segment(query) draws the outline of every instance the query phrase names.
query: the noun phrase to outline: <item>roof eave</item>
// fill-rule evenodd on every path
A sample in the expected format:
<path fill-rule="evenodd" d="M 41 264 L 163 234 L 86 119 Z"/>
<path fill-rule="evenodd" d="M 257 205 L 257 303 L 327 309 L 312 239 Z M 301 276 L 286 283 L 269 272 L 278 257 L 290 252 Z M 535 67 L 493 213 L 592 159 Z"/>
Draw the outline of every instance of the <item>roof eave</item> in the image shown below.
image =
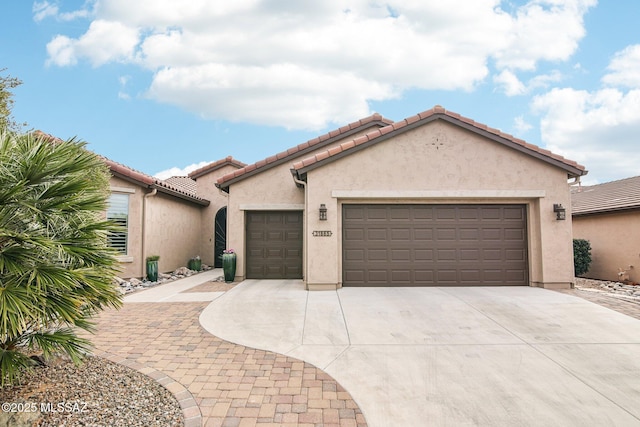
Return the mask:
<path fill-rule="evenodd" d="M 395 137 L 400 134 L 417 128 L 437 120 L 443 120 L 457 126 L 477 134 L 528 155 L 560 168 L 566 171 L 569 178 L 572 178 L 586 175 L 588 171 L 570 165 L 561 161 L 537 152 L 508 139 L 495 134 L 487 130 L 478 127 L 444 113 L 436 113 L 429 116 L 406 125 L 396 130 L 376 136 L 367 143 L 356 145 L 346 150 L 297 169 L 299 174 L 303 175 L 312 170 L 366 148 L 372 145 Z"/>
<path fill-rule="evenodd" d="M 338 134 L 314 145 L 311 145 L 301 150 L 297 151 L 292 155 L 283 157 L 259 167 L 257 167 L 241 175 L 229 179 L 220 184 L 216 184 L 217 187 L 228 193 L 225 189 L 234 184 L 245 179 L 263 172 L 277 166 L 290 162 L 292 158 L 297 158 L 305 155 L 311 152 L 321 149 L 338 141 L 343 139 L 347 139 L 351 136 L 361 132 L 363 129 L 376 127 L 381 128 L 389 125 L 383 120 L 374 120 L 356 128 L 351 129 L 340 134 Z"/>
<path fill-rule="evenodd" d="M 640 211 L 640 205 L 635 205 L 633 206 L 618 207 L 608 208 L 602 208 L 580 212 L 572 212 L 572 217 L 591 216 L 593 215 L 615 213 L 624 212 Z"/>
<path fill-rule="evenodd" d="M 195 198 L 186 194 L 174 190 L 163 186 L 158 184 L 153 184 L 148 188 L 156 189 L 160 192 L 170 195 L 174 197 L 182 199 L 201 206 L 209 206 L 210 202 L 209 200 L 200 198 Z"/>

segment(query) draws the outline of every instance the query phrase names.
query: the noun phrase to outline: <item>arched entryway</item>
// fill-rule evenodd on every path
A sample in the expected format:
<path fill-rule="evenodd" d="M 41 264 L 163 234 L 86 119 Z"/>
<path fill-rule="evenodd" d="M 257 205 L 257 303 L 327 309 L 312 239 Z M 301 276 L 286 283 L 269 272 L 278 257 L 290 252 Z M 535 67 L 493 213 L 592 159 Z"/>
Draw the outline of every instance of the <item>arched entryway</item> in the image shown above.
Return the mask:
<path fill-rule="evenodd" d="M 226 247 L 227 216 L 227 207 L 223 207 L 216 212 L 215 221 L 214 256 L 215 257 L 214 266 L 216 268 L 222 268 L 222 261 L 221 256 Z"/>

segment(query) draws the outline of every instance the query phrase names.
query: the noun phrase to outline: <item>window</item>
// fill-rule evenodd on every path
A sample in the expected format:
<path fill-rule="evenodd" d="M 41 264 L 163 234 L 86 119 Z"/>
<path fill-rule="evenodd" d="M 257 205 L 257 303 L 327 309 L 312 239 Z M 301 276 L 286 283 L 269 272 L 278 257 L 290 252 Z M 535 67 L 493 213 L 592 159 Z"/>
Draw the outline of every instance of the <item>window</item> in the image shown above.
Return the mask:
<path fill-rule="evenodd" d="M 120 226 L 121 230 L 109 233 L 108 238 L 108 245 L 116 250 L 123 255 L 127 255 L 128 245 L 128 219 L 129 195 L 114 193 L 109 197 L 109 206 L 107 212 L 107 219 L 111 220 Z"/>

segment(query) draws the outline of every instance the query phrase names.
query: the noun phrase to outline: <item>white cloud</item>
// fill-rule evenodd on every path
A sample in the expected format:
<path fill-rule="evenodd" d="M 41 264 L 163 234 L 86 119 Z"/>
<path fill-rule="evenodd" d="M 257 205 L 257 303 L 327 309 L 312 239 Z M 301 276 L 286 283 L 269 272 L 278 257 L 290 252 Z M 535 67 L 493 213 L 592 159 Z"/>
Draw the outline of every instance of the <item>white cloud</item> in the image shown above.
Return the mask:
<path fill-rule="evenodd" d="M 535 89 L 546 88 L 562 79 L 562 74 L 558 71 L 553 71 L 548 74 L 541 74 L 534 77 L 524 83 L 517 77 L 515 73 L 510 70 L 504 70 L 499 74 L 494 76 L 493 80 L 497 87 L 508 96 L 526 95 L 530 93 Z"/>
<path fill-rule="evenodd" d="M 640 175 L 640 153 L 637 148 L 640 131 L 640 80 L 635 74 L 634 66 L 640 66 L 640 49 L 637 44 L 626 48 L 615 54 L 607 69 L 608 73 L 603 76 L 602 81 L 610 85 L 618 84 L 624 88 L 605 87 L 594 91 L 578 90 L 570 88 L 557 88 L 533 99 L 533 110 L 541 115 L 541 136 L 548 149 L 584 164 L 590 172 L 587 179 L 589 183 L 604 182 L 627 177 Z"/>
<path fill-rule="evenodd" d="M 507 96 L 511 96 L 522 95 L 526 94 L 528 91 L 527 87 L 522 83 L 514 73 L 509 70 L 503 70 L 500 74 L 496 75 L 493 79 L 494 83 L 498 85 Z"/>
<path fill-rule="evenodd" d="M 61 12 L 57 3 L 52 3 L 46 0 L 41 2 L 34 2 L 32 9 L 34 16 L 34 21 L 39 22 L 49 17 L 52 17 L 59 21 L 71 21 L 80 18 L 87 18 L 91 16 L 92 12 L 89 8 L 92 2 L 88 1 L 81 9 L 70 12 Z"/>
<path fill-rule="evenodd" d="M 163 170 L 155 174 L 154 177 L 164 180 L 169 178 L 173 176 L 186 176 L 191 172 L 212 163 L 212 161 L 204 161 L 196 164 L 192 164 L 187 166 L 183 168 L 173 167 L 169 169 Z"/>
<path fill-rule="evenodd" d="M 505 11 L 500 0 L 392 0 L 382 3 L 365 0 L 328 0 L 320 2 L 287 2 L 283 0 L 240 0 L 227 2 L 151 0 L 100 0 L 91 12 L 96 17 L 86 32 L 76 39 L 60 34 L 47 45 L 50 65 L 69 66 L 86 59 L 96 66 L 116 61 L 136 64 L 154 73 L 147 96 L 209 118 L 309 129 L 323 128 L 329 121 L 341 123 L 369 114 L 369 101 L 399 97 L 408 89 L 472 90 L 488 77 L 490 62 L 495 62 L 499 72 L 495 82 L 514 94 L 525 92 L 541 82 L 533 79 L 523 84 L 514 73 L 520 70 L 533 70 L 540 61 L 567 61 L 584 35 L 583 16 L 596 0 L 533 0 L 511 12 Z"/>
<path fill-rule="evenodd" d="M 34 14 L 34 18 L 33 16 L 34 21 L 39 22 L 51 16 L 56 16 L 59 10 L 57 5 L 52 4 L 45 0 L 46 1 L 40 2 L 35 1 L 32 7 L 32 11 Z"/>
<path fill-rule="evenodd" d="M 138 30 L 127 27 L 119 22 L 96 20 L 91 23 L 87 32 L 77 40 L 61 35 L 56 36 L 52 41 L 47 44 L 47 51 L 49 55 L 48 63 L 61 66 L 73 65 L 77 63 L 78 58 L 87 58 L 95 66 L 99 66 L 109 62 L 129 62 L 133 60 L 134 51 L 138 41 Z"/>
<path fill-rule="evenodd" d="M 640 175 L 640 155 L 637 148 L 640 131 L 640 88 L 631 90 L 625 93 L 617 89 L 608 88 L 590 92 L 567 88 L 553 90 L 535 98 L 533 104 L 534 110 L 542 114 L 541 125 L 542 138 L 548 149 L 585 165 L 590 172 L 590 180 L 603 182 L 626 177 Z"/>
<path fill-rule="evenodd" d="M 524 133 L 532 129 L 534 127 L 529 123 L 527 122 L 523 116 L 517 116 L 514 120 L 514 128 L 519 131 L 519 132 Z"/>
<path fill-rule="evenodd" d="M 131 76 L 127 75 L 123 76 L 120 76 L 119 79 L 120 89 L 118 93 L 118 98 L 120 99 L 127 100 L 131 99 L 131 97 L 126 91 L 126 87 L 131 79 Z"/>
<path fill-rule="evenodd" d="M 635 88 L 640 87 L 640 45 L 632 45 L 619 52 L 616 53 L 608 68 L 611 72 L 602 78 L 604 83 L 614 86 L 619 86 Z"/>
<path fill-rule="evenodd" d="M 550 61 L 567 60 L 575 51 L 579 42 L 586 33 L 583 20 L 584 15 L 589 9 L 597 4 L 597 0 L 533 0 L 518 9 L 512 23 L 512 30 L 504 34 L 508 41 L 508 45 L 502 50 L 495 54 L 498 66 L 504 68 L 527 70 L 534 70 L 538 61 Z"/>

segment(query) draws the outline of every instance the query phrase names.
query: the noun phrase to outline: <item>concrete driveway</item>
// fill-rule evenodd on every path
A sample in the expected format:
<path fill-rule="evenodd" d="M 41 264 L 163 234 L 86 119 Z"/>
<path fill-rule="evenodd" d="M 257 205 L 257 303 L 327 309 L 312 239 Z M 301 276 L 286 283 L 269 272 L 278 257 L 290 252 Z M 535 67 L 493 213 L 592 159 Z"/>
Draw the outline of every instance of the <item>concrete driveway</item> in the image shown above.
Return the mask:
<path fill-rule="evenodd" d="M 247 280 L 212 302 L 201 314 L 200 321 L 203 327 L 214 335 L 236 343 L 280 353 L 308 361 L 329 373 L 350 392 L 363 411 L 369 426 L 605 426 L 640 426 L 640 321 L 573 296 L 547 290 L 526 287 L 432 288 L 344 288 L 337 291 L 307 292 L 300 281 Z"/>

